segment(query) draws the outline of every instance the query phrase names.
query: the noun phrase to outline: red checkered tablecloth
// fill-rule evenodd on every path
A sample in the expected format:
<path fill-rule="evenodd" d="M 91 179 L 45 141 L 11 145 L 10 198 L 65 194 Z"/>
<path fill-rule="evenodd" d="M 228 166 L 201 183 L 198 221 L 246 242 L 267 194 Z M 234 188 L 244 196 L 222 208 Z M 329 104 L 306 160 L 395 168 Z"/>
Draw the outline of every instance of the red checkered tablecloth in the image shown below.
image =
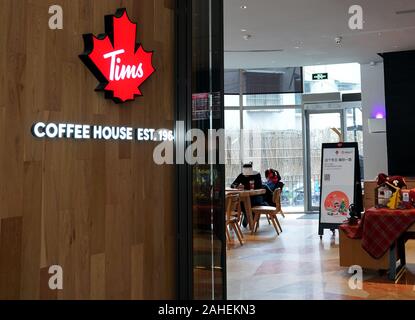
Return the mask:
<path fill-rule="evenodd" d="M 344 231 L 349 238 L 356 239 L 362 239 L 362 246 L 370 255 L 376 259 L 381 258 L 389 249 L 392 245 L 411 225 L 415 223 L 415 209 L 407 210 L 395 210 L 371 208 L 365 212 L 364 216 L 357 226 L 341 225 L 340 229 Z"/>

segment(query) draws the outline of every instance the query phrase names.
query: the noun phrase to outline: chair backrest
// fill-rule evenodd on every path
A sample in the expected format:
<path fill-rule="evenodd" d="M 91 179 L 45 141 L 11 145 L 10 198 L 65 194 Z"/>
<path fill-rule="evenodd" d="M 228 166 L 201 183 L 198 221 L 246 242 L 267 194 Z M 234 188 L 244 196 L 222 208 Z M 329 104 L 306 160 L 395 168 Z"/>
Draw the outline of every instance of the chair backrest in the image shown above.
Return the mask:
<path fill-rule="evenodd" d="M 277 211 L 281 211 L 281 190 L 282 189 L 278 188 L 273 192 L 273 202 L 275 203 Z"/>
<path fill-rule="evenodd" d="M 240 201 L 240 199 L 239 194 L 229 194 L 227 195 L 226 196 L 225 206 L 226 210 L 226 218 L 227 220 L 231 219 L 232 213 L 236 212 L 238 215 L 239 216 L 241 212 Z"/>

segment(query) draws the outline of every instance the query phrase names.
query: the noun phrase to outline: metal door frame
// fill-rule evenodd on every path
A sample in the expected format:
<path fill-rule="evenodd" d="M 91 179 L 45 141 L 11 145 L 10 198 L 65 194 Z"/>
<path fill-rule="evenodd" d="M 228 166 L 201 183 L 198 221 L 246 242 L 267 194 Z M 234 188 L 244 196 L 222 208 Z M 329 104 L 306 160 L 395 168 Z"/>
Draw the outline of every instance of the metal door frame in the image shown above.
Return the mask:
<path fill-rule="evenodd" d="M 319 207 L 313 206 L 312 203 L 312 196 L 311 192 L 312 188 L 311 183 L 311 156 L 310 149 L 311 151 L 310 142 L 310 114 L 323 114 L 336 113 L 340 114 L 341 122 L 341 131 L 345 140 L 346 134 L 346 119 L 344 109 L 342 103 L 336 102 L 331 103 L 318 104 L 319 106 L 325 105 L 329 106 L 339 105 L 335 108 L 324 107 L 318 108 L 317 104 L 309 104 L 303 106 L 303 117 L 304 125 L 303 123 L 304 146 L 305 151 L 304 154 L 304 204 L 306 212 L 312 212 L 319 211 Z"/>
<path fill-rule="evenodd" d="M 193 67 L 194 39 L 195 23 L 201 23 L 208 30 L 202 39 L 207 42 L 206 51 L 210 54 L 209 61 L 209 93 L 218 92 L 220 96 L 220 103 L 219 117 L 214 119 L 210 118 L 210 126 L 214 129 L 220 129 L 224 127 L 224 114 L 223 91 L 224 72 L 223 59 L 224 54 L 223 45 L 223 0 L 175 0 L 176 20 L 176 110 L 175 121 L 183 121 L 184 131 L 176 127 L 175 142 L 175 147 L 184 150 L 191 144 L 185 139 L 185 132 L 193 128 L 192 107 L 192 97 L 196 76 Z M 198 285 L 194 280 L 194 224 L 195 218 L 193 210 L 193 166 L 187 163 L 182 164 L 176 164 L 176 202 L 177 232 L 176 295 L 178 300 L 188 300 L 195 299 L 195 290 Z M 216 256 L 219 266 L 222 271 L 221 285 L 215 286 L 215 279 L 212 275 L 212 295 L 206 298 L 213 300 L 219 298 L 226 300 L 227 296 L 226 265 L 226 243 L 224 207 L 225 194 L 224 189 L 224 165 L 218 163 L 216 167 L 219 179 L 223 179 L 222 187 L 217 193 L 215 207 L 211 202 L 212 222 L 216 236 L 221 242 L 220 256 Z M 204 16 L 193 16 L 193 7 L 199 3 L 208 4 L 209 9 Z M 212 254 L 212 271 L 216 266 Z M 216 19 L 214 24 L 211 20 L 213 15 Z M 198 72 L 204 73 L 204 69 Z"/>

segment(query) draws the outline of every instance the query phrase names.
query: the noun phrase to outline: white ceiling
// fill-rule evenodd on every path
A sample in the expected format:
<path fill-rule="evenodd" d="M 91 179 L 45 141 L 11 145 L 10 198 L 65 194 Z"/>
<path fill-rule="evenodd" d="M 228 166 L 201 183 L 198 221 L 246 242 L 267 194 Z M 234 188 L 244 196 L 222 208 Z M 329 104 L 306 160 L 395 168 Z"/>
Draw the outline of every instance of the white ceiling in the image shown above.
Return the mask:
<path fill-rule="evenodd" d="M 225 10 L 225 68 L 257 68 L 298 66 L 352 62 L 367 63 L 381 60 L 377 53 L 415 49 L 415 0 L 224 0 Z M 363 6 L 364 22 L 364 30 L 350 30 L 348 24 L 350 16 L 349 7 L 355 4 Z M 336 45 L 335 36 L 343 36 L 342 45 Z M 413 13 L 396 15 L 397 11 L 413 10 Z M 246 34 L 253 36 L 248 41 L 242 37 Z M 241 9 L 241 5 L 246 5 L 248 9 Z M 271 52 L 249 52 L 258 50 Z M 247 29 L 245 33 L 240 30 Z"/>

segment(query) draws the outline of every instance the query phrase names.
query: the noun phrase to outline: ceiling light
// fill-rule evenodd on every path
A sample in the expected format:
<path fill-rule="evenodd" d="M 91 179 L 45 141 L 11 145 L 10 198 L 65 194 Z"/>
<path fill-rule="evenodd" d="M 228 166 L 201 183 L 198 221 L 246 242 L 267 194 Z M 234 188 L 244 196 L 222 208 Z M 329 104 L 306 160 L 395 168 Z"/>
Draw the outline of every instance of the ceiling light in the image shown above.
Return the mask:
<path fill-rule="evenodd" d="M 245 5 L 243 5 L 239 8 L 243 9 L 247 9 L 247 6 Z"/>
<path fill-rule="evenodd" d="M 410 14 L 415 13 L 415 9 L 409 9 L 411 10 L 407 10 L 397 11 L 396 13 L 397 15 L 404 14 Z"/>
<path fill-rule="evenodd" d="M 247 32 L 247 29 L 243 28 L 242 27 L 241 32 Z"/>

